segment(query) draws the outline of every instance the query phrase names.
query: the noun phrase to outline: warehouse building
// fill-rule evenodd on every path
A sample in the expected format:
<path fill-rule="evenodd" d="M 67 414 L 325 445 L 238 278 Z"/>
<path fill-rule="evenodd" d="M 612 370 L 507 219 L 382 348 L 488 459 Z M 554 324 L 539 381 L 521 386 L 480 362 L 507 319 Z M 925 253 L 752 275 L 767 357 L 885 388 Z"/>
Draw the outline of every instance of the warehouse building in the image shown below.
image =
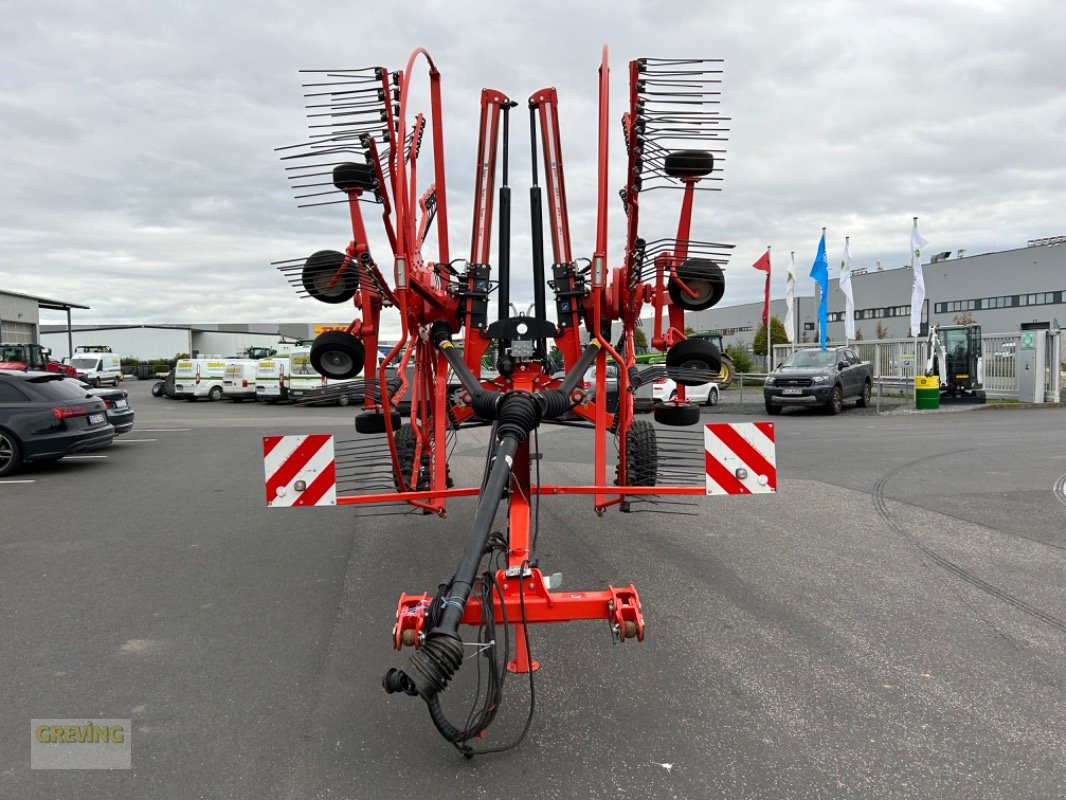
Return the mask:
<path fill-rule="evenodd" d="M 1044 324 L 1056 330 L 1066 323 L 1066 236 L 1030 241 L 1026 248 L 971 256 L 959 251 L 953 258 L 950 252 L 936 254 L 923 268 L 926 296 L 922 313 L 923 330 L 928 324 L 949 325 L 966 318 L 980 324 L 986 333 L 1017 332 L 1023 324 Z M 857 338 L 867 340 L 909 337 L 913 272 L 910 266 L 883 270 L 854 269 L 852 281 Z M 729 342 L 750 343 L 761 321 L 763 304 L 759 302 L 727 307 L 720 306 L 686 315 L 686 324 L 698 330 L 721 329 Z M 797 294 L 794 315 L 796 342 L 817 342 L 818 301 L 812 294 L 814 283 L 803 270 L 797 269 Z M 844 342 L 844 296 L 835 280 L 830 280 L 827 337 L 834 342 Z M 785 317 L 785 300 L 771 300 L 771 314 L 783 321 Z"/>
<path fill-rule="evenodd" d="M 66 312 L 69 325 L 72 309 L 88 310 L 88 306 L 21 293 L 0 290 L 0 341 L 8 343 L 37 343 L 41 334 L 40 309 Z M 54 326 L 63 331 L 65 335 L 68 326 Z"/>

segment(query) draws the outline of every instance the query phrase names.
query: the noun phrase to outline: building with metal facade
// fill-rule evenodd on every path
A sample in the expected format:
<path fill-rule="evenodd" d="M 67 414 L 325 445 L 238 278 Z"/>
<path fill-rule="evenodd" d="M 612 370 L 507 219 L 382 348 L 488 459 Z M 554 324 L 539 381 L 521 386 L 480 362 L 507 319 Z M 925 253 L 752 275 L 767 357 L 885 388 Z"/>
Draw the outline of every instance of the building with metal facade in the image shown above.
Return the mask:
<path fill-rule="evenodd" d="M 88 310 L 88 306 L 21 293 L 0 290 L 0 341 L 11 343 L 38 343 L 40 331 L 40 309 L 65 311 L 69 322 L 71 309 Z M 66 325 L 61 329 L 66 332 Z"/>
<path fill-rule="evenodd" d="M 937 258 L 923 266 L 926 295 L 922 316 L 923 324 L 952 324 L 969 316 L 988 332 L 1016 332 L 1023 323 L 1046 323 L 1054 330 L 1066 325 L 1066 236 L 1033 242 L 1026 248 L 971 256 Z M 909 267 L 871 271 L 855 270 L 852 280 L 857 339 L 905 338 L 910 335 L 910 303 L 913 285 L 913 270 Z M 698 330 L 722 329 L 726 342 L 750 343 L 761 320 L 762 302 L 726 307 L 718 307 L 686 315 L 686 324 Z M 817 342 L 817 300 L 811 293 L 815 285 L 802 268 L 797 270 L 797 293 L 795 309 L 796 341 Z M 838 343 L 844 341 L 844 297 L 836 280 L 830 280 L 827 338 Z M 771 300 L 771 314 L 784 321 L 786 307 L 783 299 Z"/>
<path fill-rule="evenodd" d="M 57 359 L 69 355 L 70 346 L 91 345 L 104 345 L 123 358 L 135 358 L 141 360 L 164 358 L 173 359 L 177 354 L 237 355 L 250 346 L 275 347 L 283 341 L 292 341 L 313 335 L 314 326 L 299 324 L 274 325 L 122 325 L 72 326 L 68 344 L 68 332 L 65 326 L 41 325 L 40 342 L 51 349 Z"/>

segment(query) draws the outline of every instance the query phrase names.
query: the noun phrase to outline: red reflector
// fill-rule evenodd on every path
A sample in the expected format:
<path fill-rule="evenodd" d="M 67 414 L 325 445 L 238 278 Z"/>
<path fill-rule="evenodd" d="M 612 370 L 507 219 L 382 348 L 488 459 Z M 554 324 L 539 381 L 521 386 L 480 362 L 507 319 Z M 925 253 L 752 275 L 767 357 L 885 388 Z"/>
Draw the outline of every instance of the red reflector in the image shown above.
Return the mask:
<path fill-rule="evenodd" d="M 664 377 L 664 378 L 655 379 L 654 384 L 658 385 L 662 385 L 668 382 L 669 379 Z"/>
<path fill-rule="evenodd" d="M 588 381 L 582 381 L 582 387 L 587 389 L 592 387 L 592 382 Z"/>
<path fill-rule="evenodd" d="M 86 414 L 86 408 L 83 406 L 68 406 L 64 407 L 56 407 L 51 410 L 57 420 L 62 420 L 71 417 L 82 416 Z"/>
<path fill-rule="evenodd" d="M 248 384 L 248 383 L 247 379 L 242 379 L 242 388 L 247 388 Z"/>

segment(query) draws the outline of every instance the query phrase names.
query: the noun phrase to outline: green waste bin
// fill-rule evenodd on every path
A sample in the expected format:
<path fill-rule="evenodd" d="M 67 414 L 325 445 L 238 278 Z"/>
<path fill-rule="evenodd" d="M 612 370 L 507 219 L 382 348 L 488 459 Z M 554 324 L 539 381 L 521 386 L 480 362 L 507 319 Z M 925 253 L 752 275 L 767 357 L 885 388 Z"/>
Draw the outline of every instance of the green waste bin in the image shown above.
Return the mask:
<path fill-rule="evenodd" d="M 916 409 L 923 410 L 935 410 L 939 408 L 940 404 L 940 397 L 939 378 L 936 376 L 919 376 L 915 378 L 915 399 Z"/>

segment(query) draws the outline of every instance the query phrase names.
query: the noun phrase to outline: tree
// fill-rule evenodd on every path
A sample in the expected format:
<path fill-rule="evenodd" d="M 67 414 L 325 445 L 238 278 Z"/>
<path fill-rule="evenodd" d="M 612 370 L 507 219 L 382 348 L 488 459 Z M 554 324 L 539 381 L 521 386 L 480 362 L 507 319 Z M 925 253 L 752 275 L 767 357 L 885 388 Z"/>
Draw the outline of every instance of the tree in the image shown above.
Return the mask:
<path fill-rule="evenodd" d="M 648 343 L 646 335 L 642 328 L 638 327 L 634 329 L 634 346 L 637 354 L 647 353 L 648 348 Z"/>
<path fill-rule="evenodd" d="M 856 341 L 862 341 L 864 338 L 863 334 L 861 329 L 856 329 L 855 338 Z"/>
<path fill-rule="evenodd" d="M 888 338 L 889 332 L 887 328 L 883 323 L 879 321 L 876 326 L 875 331 L 876 338 L 879 340 L 883 340 Z"/>
<path fill-rule="evenodd" d="M 976 319 L 970 310 L 967 310 L 962 313 L 955 316 L 954 319 L 954 324 L 959 325 L 971 325 L 976 323 Z"/>
<path fill-rule="evenodd" d="M 775 315 L 770 321 L 771 341 L 772 345 L 783 344 L 788 344 L 787 332 L 782 322 Z M 767 335 L 765 326 L 760 325 L 755 333 L 752 346 L 752 351 L 755 355 L 764 356 L 767 354 Z"/>
<path fill-rule="evenodd" d="M 691 326 L 686 326 L 684 330 L 685 336 L 689 336 L 695 333 L 695 329 Z"/>
<path fill-rule="evenodd" d="M 553 345 L 548 355 L 547 360 L 548 372 L 551 374 L 565 370 L 565 361 L 562 352 L 557 346 Z"/>
<path fill-rule="evenodd" d="M 746 350 L 738 343 L 733 343 L 726 347 L 726 352 L 733 364 L 735 370 L 740 373 L 747 373 L 752 371 L 752 362 Z"/>

